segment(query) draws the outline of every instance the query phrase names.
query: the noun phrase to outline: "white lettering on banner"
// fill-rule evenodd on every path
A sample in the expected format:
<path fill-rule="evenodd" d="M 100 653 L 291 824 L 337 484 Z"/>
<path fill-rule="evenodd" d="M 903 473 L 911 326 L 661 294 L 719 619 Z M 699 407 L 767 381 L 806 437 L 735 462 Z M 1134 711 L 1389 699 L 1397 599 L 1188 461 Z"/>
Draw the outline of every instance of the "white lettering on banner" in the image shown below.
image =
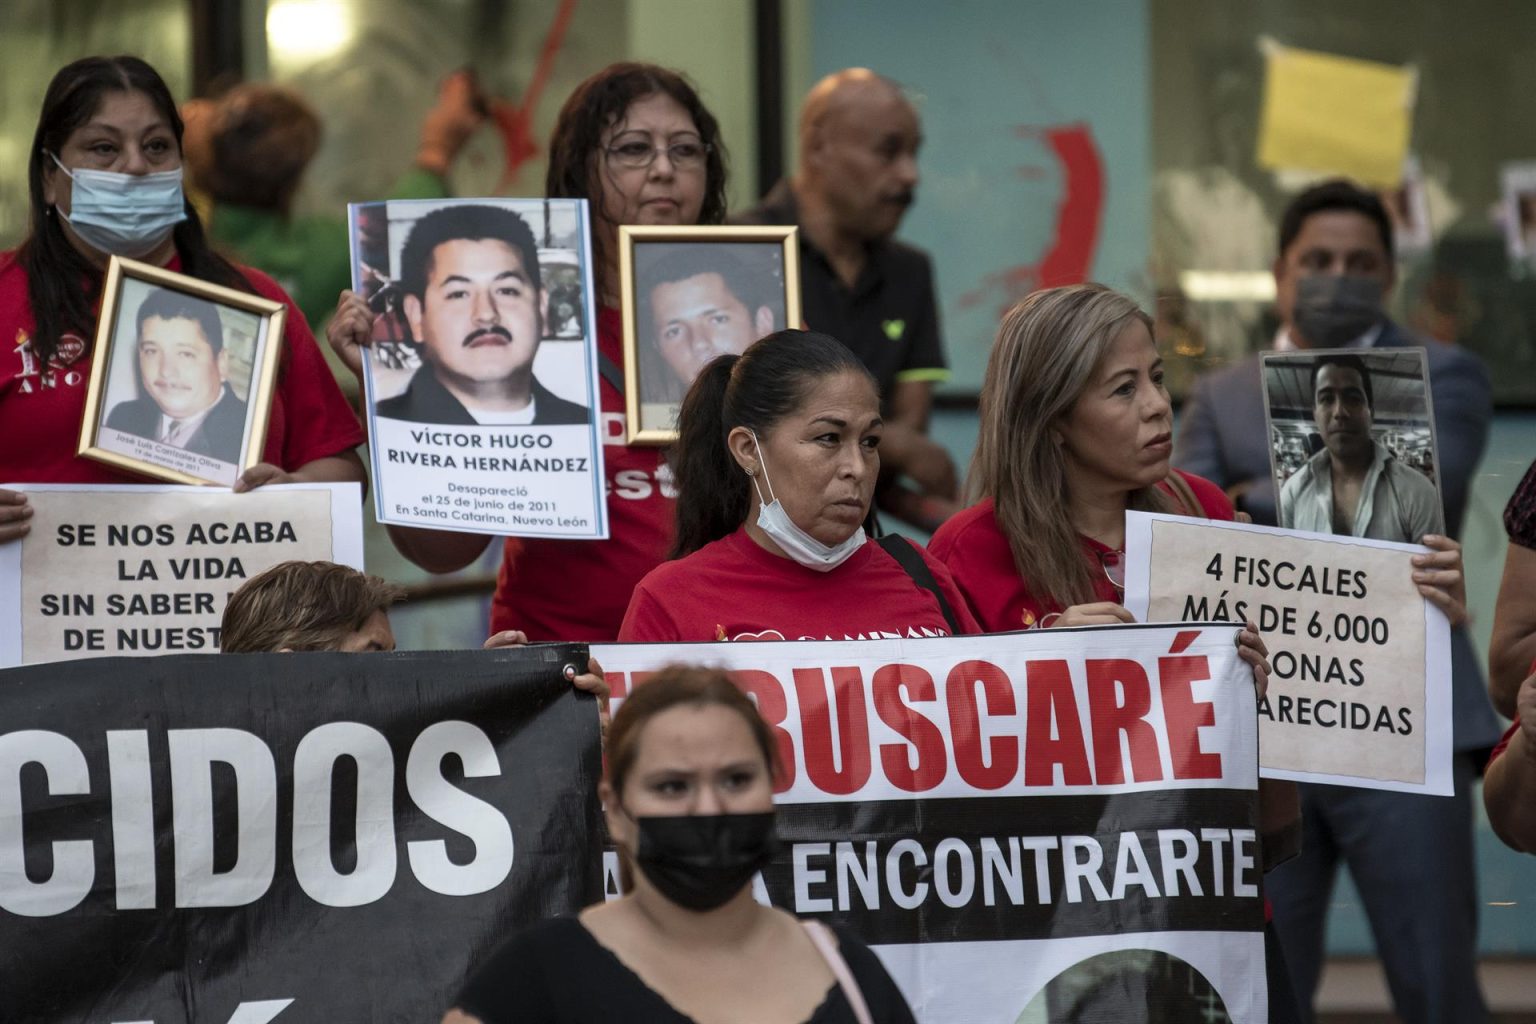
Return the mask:
<path fill-rule="evenodd" d="M 992 837 L 981 837 L 978 846 L 982 857 L 983 901 L 986 906 L 996 906 L 995 883 L 1001 882 L 1011 902 L 1017 906 L 1023 903 L 1023 878 L 1019 852 L 1020 842 L 1018 837 L 1008 837 L 1009 856 L 1005 858 L 996 839 Z"/>
<path fill-rule="evenodd" d="M 176 908 L 229 907 L 250 904 L 267 893 L 275 876 L 278 792 L 276 764 L 272 752 L 257 735 L 234 728 L 167 730 Z M 388 740 L 376 730 L 352 721 L 318 725 L 298 741 L 293 760 L 293 870 L 303 891 L 322 906 L 351 907 L 377 901 L 390 891 L 399 872 L 393 795 L 397 770 Z M 476 850 L 469 862 L 455 863 L 442 839 L 408 841 L 405 848 L 412 873 L 424 888 L 445 896 L 467 896 L 489 891 L 507 879 L 513 866 L 514 842 L 510 822 L 496 807 L 456 787 L 443 772 L 449 754 L 461 761 L 466 779 L 501 775 L 501 766 L 490 738 L 471 722 L 443 721 L 424 728 L 410 748 L 405 767 L 405 791 L 424 816 L 469 838 Z M 49 796 L 78 796 L 94 791 L 87 761 L 77 742 L 55 731 L 23 730 L 0 734 L 0 819 L 10 826 L 0 831 L 0 910 L 31 917 L 55 916 L 73 910 L 90 894 L 95 874 L 94 838 L 51 841 L 51 876 L 37 882 L 27 874 L 25 836 L 29 821 L 21 787 L 23 771 L 40 769 Z M 150 768 L 150 736 L 146 731 L 118 730 L 106 732 L 106 763 L 116 907 L 121 910 L 155 909 L 155 802 Z M 339 872 L 331 858 L 332 782 L 338 758 L 354 758 L 358 771 L 355 830 L 358 862 L 350 873 Z M 215 828 L 220 842 L 234 852 L 232 867 L 215 870 Z M 215 790 L 215 771 L 231 782 Z M 232 815 L 238 827 L 223 827 Z"/>
<path fill-rule="evenodd" d="M 825 882 L 827 875 L 825 871 L 808 868 L 809 858 L 826 856 L 831 848 L 829 843 L 804 843 L 794 845 L 792 852 L 795 886 L 795 905 L 798 911 L 804 913 L 829 913 L 834 909 L 831 899 L 812 899 L 809 895 L 809 885 Z"/>
<path fill-rule="evenodd" d="M 112 817 L 112 837 L 117 907 L 121 910 L 154 909 L 156 894 L 155 860 L 155 824 L 153 815 L 142 811 L 152 806 L 152 785 L 148 739 L 144 731 L 108 731 L 107 740 Z"/>
<path fill-rule="evenodd" d="M 40 883 L 29 880 L 26 870 L 22 828 L 9 824 L 0 833 L 0 909 L 22 916 L 43 917 L 65 913 L 79 904 L 90 891 L 94 877 L 94 857 L 90 840 L 54 841 L 51 845 L 52 874 Z M 82 753 L 65 735 L 39 730 L 26 730 L 0 735 L 0 822 L 21 823 L 22 817 L 21 769 L 31 762 L 40 765 L 46 773 L 49 796 L 89 794 L 88 767 Z"/>
<path fill-rule="evenodd" d="M 226 1024 L 268 1024 L 296 1000 L 289 998 L 246 1002 L 240 1003 Z M 121 1022 L 119 1024 L 157 1024 L 152 1019 L 143 1021 Z"/>
<path fill-rule="evenodd" d="M 919 881 L 909 893 L 901 888 L 900 858 L 905 854 L 910 857 L 916 867 L 920 868 L 927 865 L 928 859 L 925 851 L 920 843 L 913 839 L 902 839 L 893 845 L 886 858 L 886 876 L 891 887 L 892 900 L 898 907 L 908 910 L 916 909 L 926 898 L 929 887 L 927 881 Z"/>
<path fill-rule="evenodd" d="M 255 1002 L 241 1002 L 227 1024 L 267 1024 L 292 1003 L 294 999 L 278 999 Z"/>
<path fill-rule="evenodd" d="M 874 844 L 866 844 L 864 860 L 861 864 L 855 856 L 852 842 L 839 842 L 836 847 L 837 867 L 838 897 L 842 905 L 850 905 L 849 881 L 857 885 L 862 903 L 872 909 L 878 909 L 880 904 L 880 893 L 878 881 L 877 852 Z"/>
<path fill-rule="evenodd" d="M 978 874 L 985 906 L 1028 904 L 1024 882 L 1026 857 L 1033 861 L 1036 884 L 1033 899 L 1039 904 L 1121 901 L 1133 891 L 1152 899 L 1182 896 L 1256 898 L 1258 894 L 1257 839 L 1254 829 L 1205 829 L 1198 836 L 1185 829 L 1162 829 L 1148 836 L 1160 851 L 1161 879 L 1149 864 L 1140 834 L 1126 831 L 1116 837 L 1079 835 L 981 838 L 974 849 L 966 840 L 948 836 L 932 844 L 932 857 L 923 841 L 905 837 L 888 846 L 884 859 L 884 876 L 879 875 L 878 841 L 864 840 L 862 860 L 856 842 L 795 843 L 792 850 L 794 910 L 806 914 L 877 910 L 883 890 L 900 909 L 916 910 L 933 895 L 947 907 L 960 909 L 974 901 Z M 1208 894 L 1196 873 L 1203 856 L 1214 881 Z M 1052 885 L 1053 869 L 1060 870 L 1061 889 Z M 1105 855 L 1111 843 L 1118 849 L 1113 859 Z M 906 889 L 906 877 L 916 881 Z"/>
<path fill-rule="evenodd" d="M 942 902 L 952 908 L 962 907 L 969 903 L 973 894 L 975 870 L 968 845 L 963 840 L 948 837 L 937 846 L 935 857 L 934 880 L 937 891 Z M 952 871 L 957 864 L 960 872 L 960 882 L 958 888 L 951 888 Z"/>
<path fill-rule="evenodd" d="M 305 735 L 295 750 L 293 767 L 294 793 L 292 834 L 293 864 L 297 880 L 308 895 L 322 905 L 337 907 L 361 906 L 382 898 L 389 890 L 397 873 L 393 807 L 394 760 L 387 739 L 377 730 L 353 721 L 324 724 Z M 336 871 L 331 850 L 333 772 L 338 758 L 351 757 L 358 766 L 354 824 L 356 863 L 350 874 Z"/>
<path fill-rule="evenodd" d="M 272 753 L 258 736 L 236 728 L 168 730 L 173 828 L 176 837 L 175 898 L 178 907 L 241 906 L 255 901 L 267 891 L 275 873 L 275 837 L 277 804 L 276 770 Z M 228 764 L 234 771 L 237 823 L 234 833 L 225 832 L 225 841 L 233 841 L 236 851 L 234 867 L 216 873 L 214 861 L 215 826 L 212 766 L 216 763 Z"/>
<path fill-rule="evenodd" d="M 415 876 L 426 888 L 445 896 L 467 896 L 489 891 L 506 879 L 513 867 L 514 845 L 510 824 L 495 808 L 449 783 L 440 770 L 444 757 L 452 753 L 461 761 L 466 779 L 500 775 L 500 766 L 491 740 L 477 727 L 464 721 L 448 721 L 432 724 L 419 735 L 408 756 L 406 774 L 408 794 L 424 814 L 471 839 L 477 849 L 474 859 L 462 865 L 453 863 L 443 840 L 413 841 L 407 844 L 408 857 Z"/>

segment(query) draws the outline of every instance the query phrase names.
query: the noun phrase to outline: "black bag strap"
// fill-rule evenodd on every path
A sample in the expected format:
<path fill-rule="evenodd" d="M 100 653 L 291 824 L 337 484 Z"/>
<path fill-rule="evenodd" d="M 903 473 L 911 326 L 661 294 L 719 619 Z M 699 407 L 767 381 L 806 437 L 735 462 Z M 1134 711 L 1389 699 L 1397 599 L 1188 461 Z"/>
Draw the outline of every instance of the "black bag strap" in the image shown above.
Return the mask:
<path fill-rule="evenodd" d="M 623 370 L 614 360 L 605 353 L 598 352 L 598 369 L 600 376 L 622 395 L 625 391 L 625 382 Z"/>
<path fill-rule="evenodd" d="M 877 538 L 875 542 L 894 558 L 911 579 L 920 587 L 930 592 L 936 599 L 952 636 L 960 636 L 962 632 L 948 600 L 915 545 L 902 535 L 891 534 Z"/>

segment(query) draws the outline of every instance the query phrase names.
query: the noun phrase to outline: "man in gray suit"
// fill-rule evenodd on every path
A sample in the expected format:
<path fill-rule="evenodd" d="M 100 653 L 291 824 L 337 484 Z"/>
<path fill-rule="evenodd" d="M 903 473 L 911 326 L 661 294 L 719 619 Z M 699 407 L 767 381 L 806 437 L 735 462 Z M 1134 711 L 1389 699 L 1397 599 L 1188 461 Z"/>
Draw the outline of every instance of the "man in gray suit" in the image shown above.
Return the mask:
<path fill-rule="evenodd" d="M 1476 977 L 1476 901 L 1470 792 L 1477 756 L 1497 740 L 1500 730 L 1465 626 L 1452 632 L 1452 697 L 1456 756 L 1454 797 L 1447 798 L 1302 783 L 1303 854 L 1266 875 L 1266 890 L 1295 991 L 1308 1019 L 1323 961 L 1325 921 L 1338 863 L 1344 860 L 1361 895 L 1400 1018 L 1410 1024 L 1477 1024 L 1488 1018 Z M 1458 536 L 1474 471 L 1486 445 L 1491 406 L 1488 376 L 1477 358 L 1457 348 L 1412 337 L 1386 317 L 1382 303 L 1395 282 L 1391 223 L 1377 196 L 1346 181 L 1332 180 L 1313 187 L 1294 199 L 1283 215 L 1275 264 L 1276 306 L 1282 322 L 1276 349 L 1426 346 L 1447 531 Z M 1178 467 L 1216 481 L 1259 524 L 1276 522 L 1276 495 L 1270 469 L 1259 358 L 1257 354 L 1199 380 L 1185 405 L 1173 460 Z"/>

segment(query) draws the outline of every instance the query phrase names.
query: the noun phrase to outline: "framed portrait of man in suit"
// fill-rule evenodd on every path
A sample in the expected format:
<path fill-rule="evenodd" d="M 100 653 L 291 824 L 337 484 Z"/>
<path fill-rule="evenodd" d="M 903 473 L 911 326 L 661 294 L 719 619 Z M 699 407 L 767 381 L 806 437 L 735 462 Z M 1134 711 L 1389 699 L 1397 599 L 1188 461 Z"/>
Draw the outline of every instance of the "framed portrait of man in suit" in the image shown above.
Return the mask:
<path fill-rule="evenodd" d="M 113 257 L 108 267 L 78 454 L 165 481 L 231 487 L 244 470 L 261 459 L 286 312 L 284 304 L 134 261 Z"/>
<path fill-rule="evenodd" d="M 753 342 L 776 331 L 801 325 L 797 227 L 786 226 L 621 226 L 619 234 L 627 435 L 628 444 L 669 444 L 677 438 L 677 416 L 685 394 L 704 367 L 720 355 L 739 355 Z"/>

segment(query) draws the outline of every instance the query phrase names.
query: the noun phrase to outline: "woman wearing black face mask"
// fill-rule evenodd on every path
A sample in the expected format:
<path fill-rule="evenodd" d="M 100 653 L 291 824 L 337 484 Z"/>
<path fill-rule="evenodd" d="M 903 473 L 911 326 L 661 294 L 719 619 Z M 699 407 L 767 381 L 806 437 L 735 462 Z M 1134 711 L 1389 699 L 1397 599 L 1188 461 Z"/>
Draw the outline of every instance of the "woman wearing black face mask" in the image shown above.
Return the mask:
<path fill-rule="evenodd" d="M 112 254 L 139 260 L 289 304 L 263 462 L 245 471 L 237 490 L 274 482 L 366 480 L 355 449 L 363 433 L 325 364 L 304 319 L 279 286 L 261 273 L 235 266 L 211 250 L 196 213 L 181 193 L 182 123 L 168 88 L 155 70 L 137 57 L 85 58 L 60 69 L 46 91 L 28 167 L 32 229 L 20 249 L 0 256 L 0 480 L 40 483 L 124 483 L 134 478 L 74 454 L 83 416 L 104 270 Z M 25 536 L 31 511 L 22 492 L 0 489 L 0 544 Z"/>
<path fill-rule="evenodd" d="M 912 1024 L 913 1015 L 874 954 L 848 934 L 806 925 L 753 899 L 752 878 L 776 853 L 772 798 L 776 742 L 750 700 L 719 670 L 673 667 L 658 673 L 634 691 L 614 717 L 607 738 L 607 776 L 600 789 L 612 838 L 620 851 L 628 890 L 622 899 L 532 927 L 505 945 L 473 975 L 443 1024 L 578 1024 L 619 1021 L 629 1024 L 717 1024 L 744 1019 L 742 1007 L 751 1007 L 750 1020 L 788 1024 Z"/>

